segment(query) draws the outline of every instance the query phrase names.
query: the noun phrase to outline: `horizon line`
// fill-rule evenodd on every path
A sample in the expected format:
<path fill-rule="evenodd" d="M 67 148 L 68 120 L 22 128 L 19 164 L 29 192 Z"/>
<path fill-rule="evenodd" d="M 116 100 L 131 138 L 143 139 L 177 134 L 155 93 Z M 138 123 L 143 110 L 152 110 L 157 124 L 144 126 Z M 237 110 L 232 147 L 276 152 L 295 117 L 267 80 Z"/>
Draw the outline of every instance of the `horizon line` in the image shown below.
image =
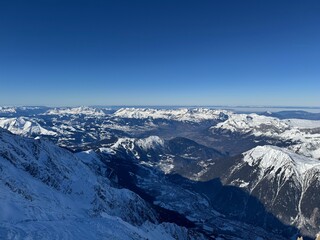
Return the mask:
<path fill-rule="evenodd" d="M 135 108 L 148 107 L 155 107 L 153 108 L 159 107 L 163 108 L 164 107 L 172 107 L 174 108 L 179 107 L 194 108 L 198 107 L 209 108 L 227 107 L 228 108 L 287 108 L 291 109 L 289 108 L 295 109 L 293 108 L 304 109 L 320 109 L 320 106 L 297 106 L 291 105 L 293 106 L 279 105 L 280 106 L 274 105 L 164 105 L 160 105 L 148 104 L 144 105 L 136 104 L 137 105 L 122 104 L 116 105 L 118 104 L 106 105 L 101 104 L 85 105 L 59 105 L 51 105 L 53 106 L 47 105 L 23 105 L 17 104 L 15 105 L 0 105 L 0 107 L 37 107 L 50 108 L 54 108 L 87 107 L 94 107 L 99 108 L 108 107 L 112 108 L 125 107 Z"/>

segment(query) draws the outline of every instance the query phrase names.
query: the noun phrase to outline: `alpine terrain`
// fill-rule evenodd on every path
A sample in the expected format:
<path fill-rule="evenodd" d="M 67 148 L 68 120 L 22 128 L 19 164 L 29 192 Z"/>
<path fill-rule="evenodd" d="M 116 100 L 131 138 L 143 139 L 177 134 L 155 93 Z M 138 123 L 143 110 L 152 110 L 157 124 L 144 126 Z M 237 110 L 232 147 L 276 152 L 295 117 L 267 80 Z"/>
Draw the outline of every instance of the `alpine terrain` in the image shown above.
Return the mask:
<path fill-rule="evenodd" d="M 320 229 L 320 121 L 317 114 L 299 111 L 240 113 L 233 110 L 224 110 L 209 108 L 129 108 L 73 107 L 56 108 L 42 107 L 0 107 L 0 239 L 205 239 L 248 239 L 252 240 L 295 239 L 301 235 L 305 239 L 314 239 Z"/>

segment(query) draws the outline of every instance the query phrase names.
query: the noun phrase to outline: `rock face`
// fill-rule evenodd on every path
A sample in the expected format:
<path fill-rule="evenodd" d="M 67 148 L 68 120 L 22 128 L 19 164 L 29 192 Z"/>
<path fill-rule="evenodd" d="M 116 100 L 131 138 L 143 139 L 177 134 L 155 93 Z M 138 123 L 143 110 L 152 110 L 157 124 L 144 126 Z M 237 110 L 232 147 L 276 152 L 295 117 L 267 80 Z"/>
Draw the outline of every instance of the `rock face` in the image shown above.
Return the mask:
<path fill-rule="evenodd" d="M 111 186 L 109 180 L 102 175 L 106 169 L 92 169 L 79 158 L 73 154 L 46 141 L 27 139 L 17 136 L 0 129 L 0 199 L 1 203 L 0 210 L 0 239 L 22 239 L 26 238 L 37 239 L 73 238 L 77 236 L 82 239 L 87 238 L 99 239 L 99 236 L 115 239 L 202 239 L 201 235 L 194 234 L 185 228 L 169 223 L 159 223 L 157 212 L 138 195 L 126 189 L 118 189 Z"/>
<path fill-rule="evenodd" d="M 260 237 L 264 239 L 282 239 L 278 234 L 282 234 L 289 237 L 295 234 L 299 230 L 287 226 L 280 222 L 273 214 L 269 213 L 261 202 L 244 189 L 221 182 L 216 176 L 222 176 L 223 173 L 227 174 L 229 169 L 233 167 L 235 163 L 234 159 L 228 159 L 220 153 L 214 150 L 198 144 L 188 139 L 178 138 L 167 141 L 154 136 L 146 139 L 120 139 L 109 148 L 99 148 L 97 153 L 112 172 L 110 174 L 115 176 L 115 181 L 125 187 L 142 194 L 144 198 L 148 199 L 157 206 L 180 213 L 200 228 L 216 236 L 223 235 L 227 240 L 236 237 L 254 239 Z M 246 200 L 250 206 L 246 208 L 242 205 Z M 266 228 L 270 233 L 262 231 L 258 226 Z M 269 225 L 263 224 L 267 218 Z M 260 215 L 254 218 L 258 210 Z M 83 154 L 89 155 L 93 152 L 88 152 Z"/>
<path fill-rule="evenodd" d="M 123 161 L 122 169 L 128 164 L 132 164 L 129 169 L 137 169 L 133 173 L 139 177 L 136 184 L 155 197 L 157 204 L 185 214 L 190 207 L 184 206 L 178 199 L 190 199 L 186 202 L 193 202 L 197 201 L 199 205 L 193 207 L 191 212 L 197 212 L 201 216 L 205 210 L 209 217 L 209 209 L 218 211 L 232 219 L 244 222 L 289 236 L 293 235 L 299 229 L 302 234 L 310 237 L 315 236 L 319 228 L 319 216 L 318 205 L 320 198 L 318 194 L 320 185 L 320 161 L 299 155 L 289 150 L 269 145 L 256 147 L 234 158 L 227 157 L 214 150 L 198 144 L 188 139 L 178 138 L 166 141 L 157 137 L 152 137 L 145 139 L 120 139 L 108 149 L 102 149 L 114 166 L 116 160 L 118 165 Z M 193 197 L 186 195 L 184 188 L 193 191 Z M 170 192 L 176 192 L 170 197 L 165 194 Z M 196 214 L 190 214 L 191 218 L 197 219 Z M 204 200 L 198 193 L 206 195 Z M 155 189 L 161 189 L 159 194 Z M 215 225 L 211 221 L 208 225 Z M 184 176 L 184 179 L 175 175 Z M 166 177 L 161 176 L 161 171 Z"/>
<path fill-rule="evenodd" d="M 320 189 L 320 161 L 304 157 L 282 148 L 271 146 L 259 146 L 244 153 L 242 157 L 236 162 L 224 176 L 224 180 L 225 184 L 239 187 L 246 190 L 250 195 L 254 196 L 264 205 L 266 209 L 284 223 L 290 226 L 297 226 L 302 232 L 310 237 L 315 235 L 318 231 L 320 224 L 320 214 L 319 209 L 320 195 L 318 194 Z M 243 199 L 243 209 L 246 209 L 250 203 Z M 263 222 L 263 225 L 268 225 L 268 222 Z"/>

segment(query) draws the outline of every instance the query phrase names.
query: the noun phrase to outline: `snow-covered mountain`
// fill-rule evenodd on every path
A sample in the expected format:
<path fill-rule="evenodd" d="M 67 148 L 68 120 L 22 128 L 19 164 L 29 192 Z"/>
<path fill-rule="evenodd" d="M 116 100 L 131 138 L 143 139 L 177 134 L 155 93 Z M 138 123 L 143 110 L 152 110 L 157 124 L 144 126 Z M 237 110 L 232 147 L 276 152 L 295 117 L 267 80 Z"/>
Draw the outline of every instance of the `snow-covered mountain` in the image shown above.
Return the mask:
<path fill-rule="evenodd" d="M 163 207 L 178 211 L 194 221 L 205 220 L 207 226 L 220 227 L 216 210 L 231 218 L 270 229 L 281 231 L 288 228 L 293 233 L 298 230 L 293 230 L 296 226 L 304 235 L 311 237 L 316 234 L 320 225 L 320 215 L 317 210 L 317 205 L 320 201 L 318 194 L 320 187 L 320 161 L 297 154 L 287 149 L 273 146 L 258 146 L 235 158 L 226 158 L 214 152 L 208 153 L 206 147 L 193 143 L 186 139 L 173 139 L 169 141 L 154 136 L 144 139 L 138 139 L 122 138 L 107 148 L 103 148 L 99 151 L 109 156 L 108 161 L 120 163 L 119 159 L 125 159 L 121 168 L 127 169 L 129 163 L 134 165 L 128 169 L 137 169 L 137 164 L 141 170 L 135 170 L 134 174 L 138 176 L 137 185 L 156 197 L 156 203 Z M 178 174 L 187 178 L 178 180 L 179 186 L 176 185 L 173 175 Z M 187 186 L 188 191 L 192 190 L 192 197 L 188 195 L 180 185 Z M 177 200 L 182 199 L 189 199 L 186 206 Z M 196 195 L 199 190 L 206 198 Z M 197 202 L 200 204 L 189 206 L 192 202 Z M 206 189 L 204 194 L 202 188 L 211 189 L 212 193 Z M 150 169 L 150 174 L 146 175 L 146 169 Z M 172 180 L 166 180 L 160 173 Z M 221 178 L 221 182 L 211 179 Z M 198 180 L 206 182 L 198 184 Z M 211 221 L 209 215 L 216 220 Z M 195 183 L 187 182 L 194 179 Z M 169 192 L 175 192 L 171 196 Z M 202 216 L 207 213 L 207 217 Z M 154 172 L 156 169 L 159 173 Z M 242 193 L 239 189 L 243 189 Z"/>
<path fill-rule="evenodd" d="M 212 129 L 222 129 L 228 131 L 234 132 L 236 131 L 244 133 L 251 133 L 257 136 L 262 134 L 270 137 L 276 136 L 294 128 L 299 129 L 311 129 L 320 128 L 320 121 L 314 120 L 290 119 L 280 119 L 273 117 L 264 116 L 256 114 L 239 114 L 233 113 L 228 115 L 228 119 L 223 122 L 219 123 L 215 126 L 212 127 Z"/>
<path fill-rule="evenodd" d="M 113 181 L 142 194 L 147 199 L 152 199 L 152 203 L 168 211 L 174 211 L 175 213 L 166 214 L 166 218 L 168 217 L 176 219 L 187 224 L 185 219 L 181 219 L 181 215 L 185 217 L 203 231 L 211 235 L 215 239 L 248 239 L 252 240 L 259 239 L 286 239 L 279 235 L 280 232 L 273 230 L 268 232 L 261 228 L 253 225 L 247 224 L 243 221 L 233 220 L 216 211 L 210 199 L 211 191 L 215 192 L 216 181 L 200 182 L 191 180 L 202 178 L 197 173 L 204 169 L 203 174 L 208 169 L 208 165 L 215 166 L 219 161 L 217 157 L 218 153 L 212 149 L 211 150 L 187 139 L 175 139 L 167 141 L 154 136 L 146 139 L 139 139 L 121 138 L 109 147 L 100 148 L 95 151 L 88 151 L 77 154 L 98 168 L 102 164 L 106 164 L 111 171 L 107 173 Z M 207 155 L 211 154 L 206 166 L 201 165 Z M 101 162 L 93 162 L 92 156 L 99 155 Z M 162 161 L 168 158 L 172 161 Z M 281 229 L 281 223 L 277 226 Z M 225 162 L 220 158 L 221 162 Z"/>
<path fill-rule="evenodd" d="M 267 144 L 282 146 L 309 157 L 320 159 L 320 121 L 293 119 L 282 119 L 254 114 L 238 114 L 223 110 L 201 109 L 164 109 L 124 108 L 114 112 L 105 113 L 103 109 L 84 107 L 78 108 L 58 108 L 50 109 L 43 113 L 37 114 L 31 117 L 2 118 L 2 121 L 18 122 L 9 127 L 9 123 L 0 125 L 14 133 L 32 137 L 36 135 L 51 135 L 50 139 L 62 146 L 78 150 L 85 148 L 89 149 L 91 145 L 96 146 L 106 139 L 110 139 L 114 137 L 146 137 L 152 135 L 156 135 L 166 139 L 177 137 L 184 137 L 189 138 L 209 147 L 214 147 L 223 152 L 228 152 L 232 155 L 238 154 L 255 146 Z M 22 120 L 35 124 L 34 129 L 29 129 L 28 125 L 19 124 Z M 239 141 L 243 141 L 243 145 L 234 144 Z"/>
<path fill-rule="evenodd" d="M 165 140 L 157 136 L 148 136 L 150 137 L 137 139 L 133 138 L 120 138 L 113 144 L 106 148 L 100 148 L 99 151 L 136 160 L 142 165 L 151 166 L 161 171 L 165 174 L 176 173 L 193 180 L 198 180 L 202 175 L 206 173 L 208 166 L 213 165 L 213 161 L 224 157 L 223 154 L 213 149 L 206 147 L 186 138 L 176 138 L 168 140 Z"/>
<path fill-rule="evenodd" d="M 312 169 L 320 169 L 320 161 L 302 156 L 285 149 L 273 146 L 259 146 L 244 153 L 244 162 L 251 166 L 257 166 L 262 173 L 267 171 L 269 175 L 277 173 L 278 174 L 283 175 L 284 180 L 288 179 L 294 175 L 297 180 L 301 183 L 303 182 L 303 177 Z"/>
<path fill-rule="evenodd" d="M 98 170 L 92 169 L 73 154 L 46 141 L 27 139 L 17 136 L 0 129 L 0 213 L 0 239 L 59 239 L 63 238 L 80 239 L 191 239 L 200 239 L 204 237 L 171 223 L 159 223 L 156 211 L 149 206 L 145 201 L 136 194 L 126 189 L 118 189 L 111 186 L 109 180 L 103 176 L 103 169 Z"/>
<path fill-rule="evenodd" d="M 272 213 L 279 219 L 286 224 L 292 226 L 297 226 L 306 235 L 313 236 L 319 231 L 320 223 L 320 213 L 318 209 L 320 200 L 320 161 L 299 155 L 289 150 L 272 146 L 259 146 L 244 153 L 242 159 L 234 164 L 225 175 L 225 183 L 242 188 L 261 201 L 268 211 Z M 243 199 L 244 203 L 243 207 L 246 208 L 246 204 L 251 204 Z"/>
<path fill-rule="evenodd" d="M 165 119 L 179 121 L 183 121 L 198 122 L 206 120 L 211 120 L 224 119 L 229 111 L 221 110 L 216 110 L 203 108 L 187 109 L 189 108 L 173 109 L 161 109 L 139 108 L 121 108 L 114 113 L 114 116 L 125 118 L 144 119 L 148 118 L 157 119 Z"/>
<path fill-rule="evenodd" d="M 233 132 L 238 131 L 244 133 L 248 133 L 250 132 L 258 137 L 260 134 L 264 134 L 272 137 L 274 134 L 280 133 L 291 127 L 286 122 L 276 118 L 263 116 L 255 114 L 229 114 L 227 120 L 218 124 L 212 128 L 215 129 L 221 129 Z"/>
<path fill-rule="evenodd" d="M 194 233 L 200 230 L 210 235 L 224 239 L 245 238 L 255 240 L 260 237 L 264 239 L 281 239 L 280 235 L 287 237 L 301 230 L 306 236 L 313 236 L 319 227 L 318 198 L 316 194 L 319 190 L 320 120 L 283 119 L 255 114 L 239 114 L 224 110 L 200 109 L 171 109 L 125 108 L 116 111 L 99 108 L 54 108 L 4 108 L 0 126 L 19 135 L 38 139 L 33 140 L 16 137 L 1 129 L 1 161 L 11 162 L 5 165 L 3 179 L 12 179 L 0 190 L 13 192 L 4 196 L 15 203 L 2 209 L 17 209 L 16 217 L 8 226 L 6 220 L 2 221 L 5 231 L 0 230 L 0 236 L 36 236 L 27 229 L 51 227 L 53 233 L 62 237 L 80 230 L 70 227 L 77 222 L 84 229 L 93 228 L 95 233 L 119 238 L 150 237 L 151 230 L 169 232 L 168 239 L 177 231 L 180 235 Z M 126 229 L 124 235 L 118 235 L 101 229 L 102 225 Z M 74 155 L 51 144 L 47 140 L 79 153 Z M 25 200 L 15 202 L 18 194 L 26 195 Z M 38 216 L 36 221 L 27 221 L 34 215 Z M 58 205 L 62 206 L 60 211 L 53 211 Z M 59 229 L 63 229 L 63 235 L 59 235 Z M 18 165 L 11 166 L 17 159 Z M 118 197 L 124 200 L 117 202 Z M 176 223 L 171 225 L 163 222 Z"/>
<path fill-rule="evenodd" d="M 282 120 L 277 118 L 252 114 L 230 114 L 227 120 L 219 123 L 211 128 L 212 132 L 218 131 L 228 133 L 236 133 L 246 135 L 252 135 L 256 137 L 264 137 L 276 139 L 283 141 L 289 141 L 293 142 L 287 147 L 290 149 L 305 156 L 320 159 L 320 121 L 312 120 L 290 119 L 284 119 Z"/>
<path fill-rule="evenodd" d="M 0 127 L 5 129 L 15 134 L 21 135 L 24 136 L 37 136 L 42 135 L 49 136 L 53 136 L 57 134 L 53 131 L 48 130 L 43 127 L 36 121 L 30 118 L 20 117 L 16 118 L 0 118 Z"/>
<path fill-rule="evenodd" d="M 105 114 L 103 111 L 103 110 L 91 107 L 87 107 L 81 106 L 82 107 L 78 107 L 70 108 L 71 107 L 63 108 L 57 108 L 51 109 L 44 113 L 44 115 L 78 115 L 82 114 L 83 115 L 100 116 L 104 116 Z"/>
<path fill-rule="evenodd" d="M 16 113 L 16 109 L 17 108 L 13 107 L 0 106 L 0 113 L 4 114 L 9 113 Z"/>

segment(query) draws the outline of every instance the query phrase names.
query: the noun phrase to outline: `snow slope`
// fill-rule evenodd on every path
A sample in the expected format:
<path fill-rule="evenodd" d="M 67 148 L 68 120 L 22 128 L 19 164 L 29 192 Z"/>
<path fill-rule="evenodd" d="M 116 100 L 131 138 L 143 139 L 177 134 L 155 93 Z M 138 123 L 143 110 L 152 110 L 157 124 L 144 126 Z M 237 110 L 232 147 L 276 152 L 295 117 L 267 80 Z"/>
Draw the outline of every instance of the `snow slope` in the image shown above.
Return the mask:
<path fill-rule="evenodd" d="M 302 185 L 305 174 L 313 169 L 320 170 L 320 161 L 299 155 L 289 150 L 273 146 L 258 146 L 253 149 L 248 151 L 244 153 L 244 161 L 251 166 L 256 166 L 263 172 L 268 171 L 268 174 L 271 175 L 276 173 L 281 174 L 283 178 L 288 179 L 294 175 L 300 182 Z"/>
<path fill-rule="evenodd" d="M 252 114 L 230 114 L 227 120 L 219 123 L 215 126 L 211 127 L 211 131 L 225 131 L 233 133 L 235 132 L 243 134 L 250 134 L 258 137 L 262 136 L 281 140 L 282 141 L 290 141 L 293 143 L 287 148 L 305 156 L 320 159 L 320 121 L 311 120 L 289 119 L 281 120 L 277 118 Z"/>
<path fill-rule="evenodd" d="M 48 130 L 44 128 L 37 122 L 29 118 L 21 117 L 17 117 L 19 118 L 0 118 L 0 127 L 10 131 L 12 133 L 24 136 L 41 135 L 49 135 L 53 136 L 57 134 L 56 133 L 52 131 Z"/>
<path fill-rule="evenodd" d="M 247 191 L 252 195 L 258 198 L 270 212 L 287 225 L 296 226 L 303 233 L 309 236 L 314 236 L 318 231 L 320 224 L 320 214 L 318 210 L 320 199 L 319 191 L 320 187 L 320 160 L 304 157 L 289 150 L 273 146 L 258 146 L 244 153 L 242 159 L 237 162 L 226 176 L 226 183 L 248 190 Z"/>
<path fill-rule="evenodd" d="M 198 235 L 191 235 L 187 229 L 168 223 L 159 224 L 155 213 L 144 200 L 134 193 L 126 189 L 119 189 L 111 187 L 108 179 L 95 169 L 92 169 L 79 158 L 66 150 L 60 148 L 46 141 L 27 139 L 16 136 L 0 128 L 0 239 L 7 239 L 182 239 L 189 239 L 198 238 Z"/>

